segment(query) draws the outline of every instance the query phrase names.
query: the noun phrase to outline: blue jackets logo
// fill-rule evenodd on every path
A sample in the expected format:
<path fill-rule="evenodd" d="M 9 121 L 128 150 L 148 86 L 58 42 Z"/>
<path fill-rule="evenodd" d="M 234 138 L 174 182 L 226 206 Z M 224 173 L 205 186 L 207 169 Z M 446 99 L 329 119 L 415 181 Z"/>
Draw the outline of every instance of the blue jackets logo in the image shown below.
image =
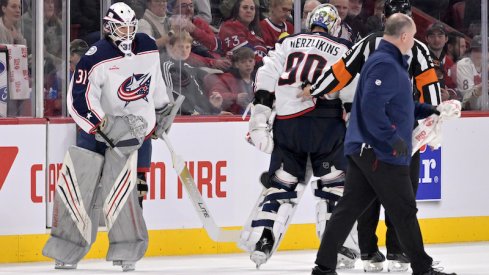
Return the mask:
<path fill-rule="evenodd" d="M 126 106 L 131 102 L 141 99 L 141 98 L 147 101 L 147 97 L 149 92 L 151 80 L 151 76 L 148 74 L 132 74 L 134 75 L 126 79 L 119 87 L 118 92 L 118 96 L 121 100 L 126 101 Z"/>

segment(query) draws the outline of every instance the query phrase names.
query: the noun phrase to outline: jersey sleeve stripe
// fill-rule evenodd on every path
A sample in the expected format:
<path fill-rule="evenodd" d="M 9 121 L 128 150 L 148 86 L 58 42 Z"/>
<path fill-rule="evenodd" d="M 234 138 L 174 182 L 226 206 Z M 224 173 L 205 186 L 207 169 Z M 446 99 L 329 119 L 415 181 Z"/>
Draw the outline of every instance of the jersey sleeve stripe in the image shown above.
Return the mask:
<path fill-rule="evenodd" d="M 421 103 L 425 103 L 424 88 L 425 87 L 438 81 L 435 70 L 431 68 L 416 76 L 415 79 L 416 83 L 416 87 L 420 92 L 420 96 L 419 100 Z"/>
<path fill-rule="evenodd" d="M 346 86 L 351 80 L 352 79 L 352 75 L 350 73 L 347 69 L 343 59 L 341 59 L 331 67 L 332 70 L 338 82 L 338 84 L 327 94 L 336 92 L 340 90 Z"/>

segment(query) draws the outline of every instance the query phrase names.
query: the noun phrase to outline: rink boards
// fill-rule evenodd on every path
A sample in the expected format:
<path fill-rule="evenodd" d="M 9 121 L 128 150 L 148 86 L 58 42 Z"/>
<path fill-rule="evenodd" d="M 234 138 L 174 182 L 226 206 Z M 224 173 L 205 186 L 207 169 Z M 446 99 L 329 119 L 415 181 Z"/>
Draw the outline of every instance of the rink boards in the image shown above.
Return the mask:
<path fill-rule="evenodd" d="M 0 262 L 17 262 L 47 260 L 41 254 L 42 247 L 47 239 L 51 220 L 51 205 L 58 173 L 66 148 L 75 143 L 75 126 L 70 120 L 58 119 L 48 121 L 44 119 L 13 119 L 0 122 Z M 443 126 L 444 144 L 438 158 L 425 155 L 419 184 L 424 187 L 437 184 L 441 185 L 441 200 L 419 201 L 418 207 L 424 239 L 428 242 L 433 243 L 489 240 L 489 211 L 487 175 L 485 170 L 489 148 L 486 144 L 489 139 L 489 117 L 467 117 Z M 269 156 L 256 150 L 245 142 L 244 137 L 247 130 L 247 123 L 234 117 L 199 119 L 180 118 L 173 126 L 170 135 L 176 151 L 188 162 L 189 168 L 218 225 L 222 227 L 239 228 L 246 219 L 261 189 L 257 180 L 261 172 L 267 168 Z M 154 141 L 153 146 L 152 166 L 148 176 L 150 191 L 144 203 L 144 215 L 151 234 L 147 256 L 225 253 L 240 251 L 234 243 L 215 243 L 208 238 L 171 166 L 171 160 L 163 141 Z M 314 215 L 315 200 L 310 191 L 306 192 L 280 249 L 297 249 L 316 248 L 319 243 L 315 235 Z M 107 250 L 107 232 L 101 232 L 88 257 L 103 258 Z M 381 233 L 380 240 L 385 242 Z"/>

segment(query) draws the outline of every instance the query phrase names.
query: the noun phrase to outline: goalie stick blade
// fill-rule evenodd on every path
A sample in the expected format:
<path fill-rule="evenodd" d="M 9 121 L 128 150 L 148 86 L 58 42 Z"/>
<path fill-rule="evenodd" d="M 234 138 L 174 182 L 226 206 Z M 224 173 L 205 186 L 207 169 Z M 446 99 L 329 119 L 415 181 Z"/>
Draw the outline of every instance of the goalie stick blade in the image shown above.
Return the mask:
<path fill-rule="evenodd" d="M 196 211 L 203 224 L 203 226 L 209 236 L 213 241 L 220 242 L 237 242 L 240 234 L 240 230 L 223 230 L 219 228 L 212 217 L 208 208 L 195 184 L 194 180 L 182 158 L 176 154 L 166 133 L 163 133 L 161 137 L 165 142 L 171 154 L 174 169 L 183 184 Z"/>
<path fill-rule="evenodd" d="M 203 199 L 199 191 L 194 182 L 193 178 L 188 170 L 187 166 L 184 166 L 179 175 L 179 177 L 186 189 L 190 197 L 199 216 L 203 223 L 203 225 L 211 239 L 217 242 L 236 242 L 239 238 L 240 230 L 224 230 L 218 227 L 211 215 L 210 211 Z"/>

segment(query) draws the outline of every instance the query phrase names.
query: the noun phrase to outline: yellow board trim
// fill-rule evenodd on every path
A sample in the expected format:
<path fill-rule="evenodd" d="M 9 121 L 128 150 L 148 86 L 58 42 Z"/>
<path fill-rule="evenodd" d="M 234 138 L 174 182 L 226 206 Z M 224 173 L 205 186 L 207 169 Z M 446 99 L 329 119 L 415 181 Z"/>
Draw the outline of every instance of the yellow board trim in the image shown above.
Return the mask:
<path fill-rule="evenodd" d="M 149 232 L 150 241 L 146 256 L 194 255 L 199 254 L 218 254 L 243 252 L 233 243 L 215 243 L 207 235 L 204 229 L 179 229 L 177 230 L 153 230 Z M 421 219 L 420 223 L 425 243 L 443 243 L 489 241 L 489 216 L 482 217 L 443 218 L 429 219 Z M 50 259 L 42 256 L 42 249 L 49 236 L 48 234 L 0 236 L 0 263 L 30 262 L 37 261 L 49 261 Z M 288 250 L 318 249 L 319 241 L 316 236 L 315 224 L 295 224 L 290 226 L 279 249 Z M 94 244 L 85 258 L 104 258 L 108 248 L 108 241 L 107 232 L 100 232 L 96 235 L 98 239 Z M 379 245 L 385 245 L 385 223 L 380 222 L 377 232 L 379 239 Z M 239 229 L 236 227 L 228 229 Z"/>

